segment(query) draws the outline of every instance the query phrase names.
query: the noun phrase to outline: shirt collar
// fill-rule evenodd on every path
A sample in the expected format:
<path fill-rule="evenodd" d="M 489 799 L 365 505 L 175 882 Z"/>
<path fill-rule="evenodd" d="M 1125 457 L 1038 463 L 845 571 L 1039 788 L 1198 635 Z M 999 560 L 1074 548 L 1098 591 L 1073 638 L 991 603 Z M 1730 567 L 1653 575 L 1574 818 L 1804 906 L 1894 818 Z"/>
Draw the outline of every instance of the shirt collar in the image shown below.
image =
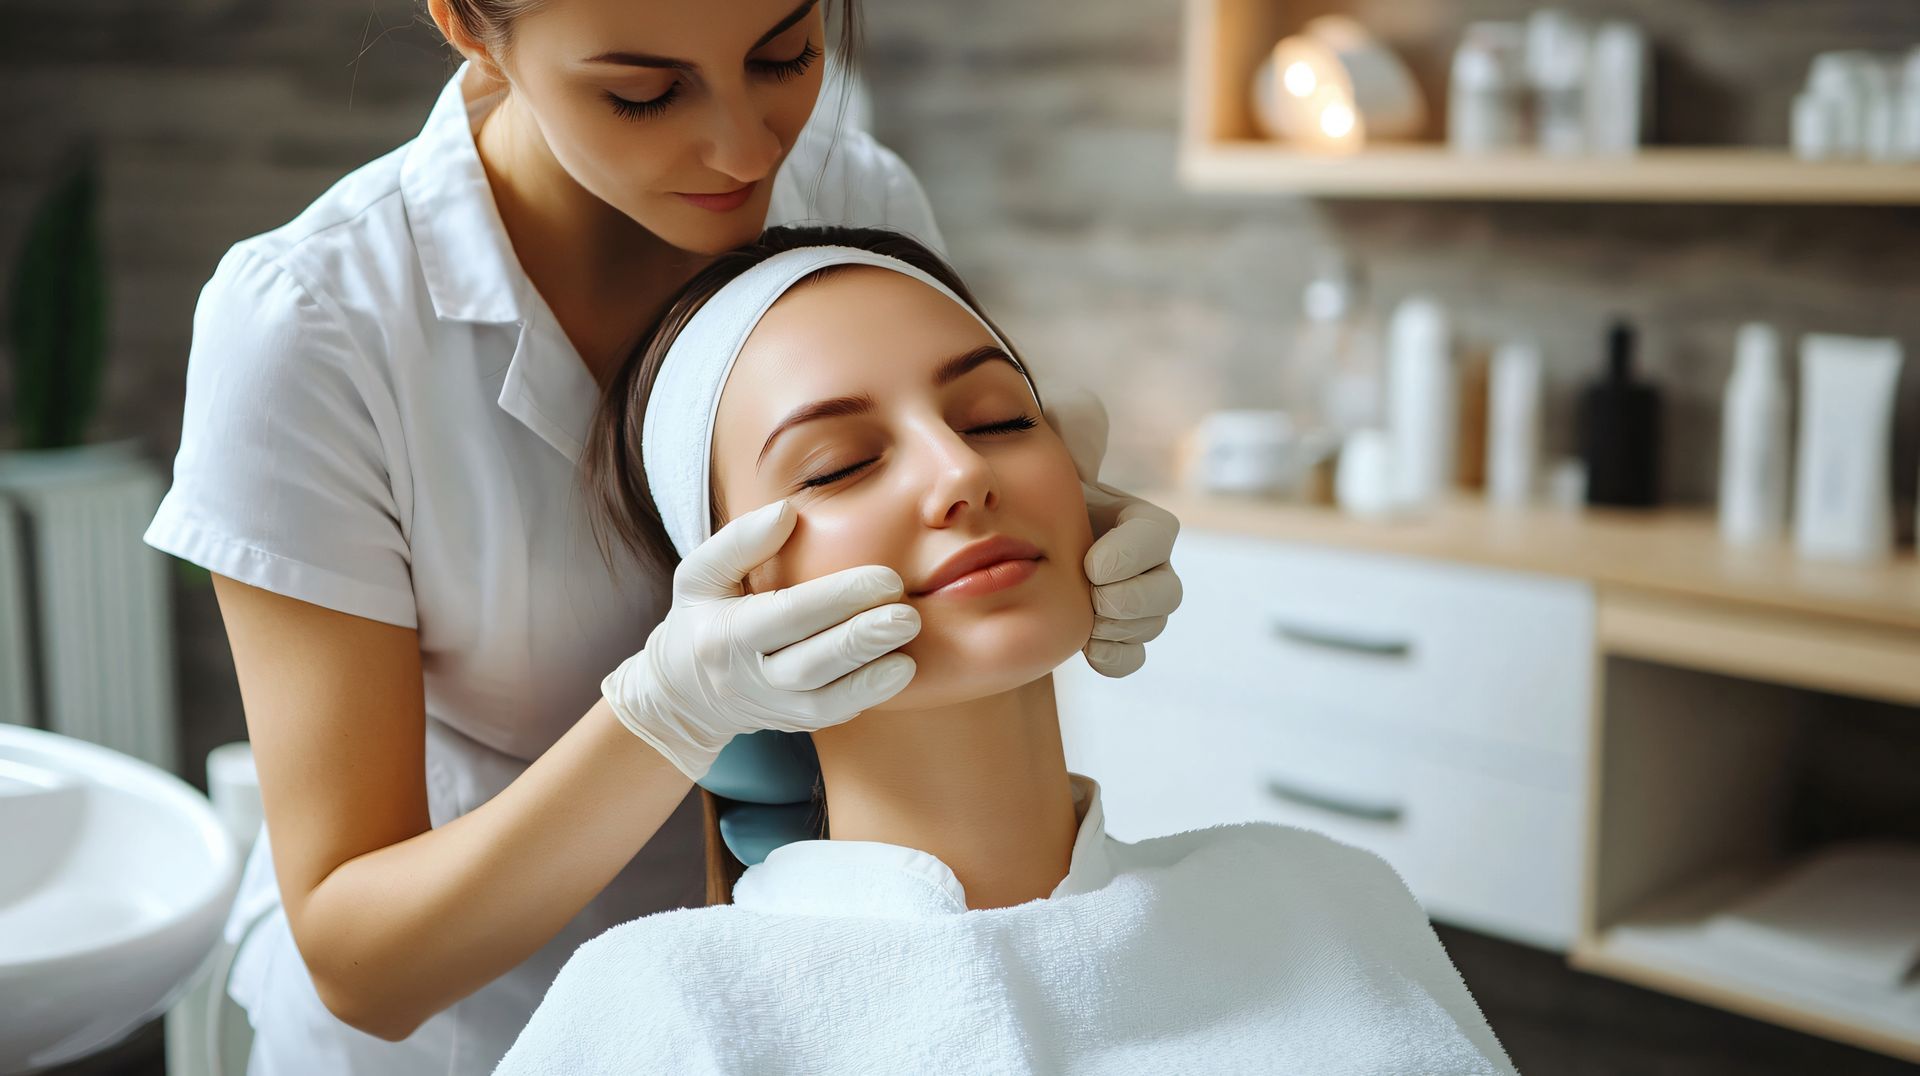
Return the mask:
<path fill-rule="evenodd" d="M 401 166 L 401 188 L 421 270 L 436 316 L 443 321 L 518 325 L 518 336 L 497 403 L 572 462 L 577 462 L 599 393 L 591 374 L 521 267 L 503 225 L 474 140 L 475 123 L 498 103 L 500 91 L 490 92 L 484 76 L 467 62 L 450 78 Z"/>
<path fill-rule="evenodd" d="M 968 912 L 964 890 L 953 871 L 937 857 L 917 849 L 880 842 L 815 840 L 790 843 L 776 849 L 760 864 L 748 868 L 733 888 L 735 906 L 771 913 L 821 915 L 839 917 L 916 918 Z M 1088 777 L 1069 774 L 1078 826 L 1067 875 L 1048 896 L 1052 899 L 1097 890 L 1113 879 L 1098 783 Z"/>
<path fill-rule="evenodd" d="M 444 87 L 419 135 L 407 150 L 401 169 L 401 190 L 421 268 L 436 316 L 443 320 L 509 324 L 522 319 L 523 289 L 530 290 L 499 216 L 473 137 L 474 124 L 497 102 L 497 94 L 483 94 L 485 77 L 469 63 L 463 63 Z M 479 94 L 470 104 L 467 92 Z"/>

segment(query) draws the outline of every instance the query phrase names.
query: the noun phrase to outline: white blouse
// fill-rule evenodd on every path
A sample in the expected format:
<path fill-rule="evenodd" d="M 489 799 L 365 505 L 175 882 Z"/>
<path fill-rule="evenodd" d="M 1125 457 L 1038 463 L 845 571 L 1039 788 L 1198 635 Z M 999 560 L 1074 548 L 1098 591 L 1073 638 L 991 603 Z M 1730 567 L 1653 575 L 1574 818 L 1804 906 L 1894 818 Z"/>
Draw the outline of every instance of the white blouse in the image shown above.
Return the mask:
<path fill-rule="evenodd" d="M 1248 1073 L 1311 1076 L 1513 1076 L 1513 1068 L 1414 899 L 1394 871 L 1376 856 L 1307 831 L 1261 823 L 1221 827 L 1128 844 L 1105 834 L 1096 783 L 1073 778 L 1080 824 L 1066 877 L 1047 898 L 1008 908 L 969 911 L 961 884 L 944 862 L 919 850 L 875 842 L 808 841 L 782 846 L 740 877 L 733 905 L 670 911 L 615 928 L 577 951 L 497 1071 L 503 1076 L 591 1076 L 647 1072 L 687 1074 L 1050 1073 Z"/>
<path fill-rule="evenodd" d="M 234 245 L 205 287 L 196 310 L 182 436 L 172 487 L 145 536 L 150 545 L 255 587 L 420 632 L 427 715 L 426 782 L 435 826 L 466 813 L 501 790 L 595 703 L 603 676 L 641 646 L 670 603 L 666 591 L 631 573 L 617 586 L 592 539 L 575 467 L 598 392 L 594 379 L 518 263 L 498 215 L 472 136 L 477 121 L 499 100 L 466 65 L 447 84 L 417 138 L 345 177 L 287 225 Z M 512 972 L 432 1019 L 405 1043 L 391 1044 L 350 1029 L 320 1006 L 281 912 L 266 840 L 251 855 L 228 931 L 232 939 L 257 923 L 239 957 L 231 990 L 254 1017 L 256 1072 L 461 1073 L 491 1070 L 567 955 L 583 940 L 634 915 L 698 898 L 697 846 L 657 840 L 546 948 Z M 774 182 L 768 223 L 819 222 L 897 228 L 939 248 L 940 239 L 919 184 L 898 158 L 860 130 L 833 130 L 839 95 L 831 86 Z"/>

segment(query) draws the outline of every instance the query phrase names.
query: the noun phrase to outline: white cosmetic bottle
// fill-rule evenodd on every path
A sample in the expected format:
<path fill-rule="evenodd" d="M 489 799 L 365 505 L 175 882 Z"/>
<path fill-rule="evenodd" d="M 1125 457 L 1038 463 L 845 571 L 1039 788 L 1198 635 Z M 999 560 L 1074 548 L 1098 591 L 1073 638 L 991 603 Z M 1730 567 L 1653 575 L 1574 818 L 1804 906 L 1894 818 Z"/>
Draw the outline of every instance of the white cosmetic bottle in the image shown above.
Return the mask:
<path fill-rule="evenodd" d="M 1884 558 L 1892 548 L 1890 464 L 1894 394 L 1903 357 L 1898 340 L 1811 334 L 1802 339 L 1801 354 L 1800 436 L 1795 477 L 1795 544 L 1800 555 L 1811 558 L 1868 561 Z"/>
<path fill-rule="evenodd" d="M 1621 21 L 1604 22 L 1593 35 L 1584 94 L 1587 150 L 1604 154 L 1631 154 L 1638 150 L 1649 124 L 1651 69 L 1647 39 L 1636 25 Z"/>
<path fill-rule="evenodd" d="M 1734 367 L 1726 386 L 1722 420 L 1722 447 L 1719 492 L 1719 527 L 1722 540 L 1735 546 L 1753 546 L 1777 540 L 1784 534 L 1787 518 L 1789 413 L 1785 378 L 1781 364 L 1779 336 L 1772 327 L 1761 323 L 1743 324 L 1737 337 Z"/>
<path fill-rule="evenodd" d="M 1528 341 L 1514 341 L 1501 345 L 1492 359 L 1489 388 L 1487 466 L 1487 497 L 1490 504 L 1502 507 L 1521 507 L 1531 501 L 1536 482 L 1536 468 L 1539 455 L 1542 381 L 1542 360 L 1538 347 Z"/>
<path fill-rule="evenodd" d="M 1388 417 L 1392 459 L 1392 491 L 1394 503 L 1403 508 L 1418 508 L 1440 499 L 1453 482 L 1457 413 L 1456 394 L 1447 315 L 1439 303 L 1422 295 L 1404 299 L 1392 314 L 1388 343 Z"/>

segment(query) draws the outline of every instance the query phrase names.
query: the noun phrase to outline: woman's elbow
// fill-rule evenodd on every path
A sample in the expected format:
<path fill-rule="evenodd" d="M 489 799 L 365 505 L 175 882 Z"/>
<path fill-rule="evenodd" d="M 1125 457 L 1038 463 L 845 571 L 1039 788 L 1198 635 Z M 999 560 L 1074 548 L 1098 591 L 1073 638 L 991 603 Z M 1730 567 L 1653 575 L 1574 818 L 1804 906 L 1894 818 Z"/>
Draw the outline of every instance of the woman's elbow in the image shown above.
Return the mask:
<path fill-rule="evenodd" d="M 316 992 L 322 1003 L 333 1016 L 356 1030 L 388 1042 L 399 1042 L 409 1037 L 424 1021 L 424 1016 L 405 1011 L 390 1002 L 368 997 L 365 991 L 352 989 L 315 974 L 313 978 Z"/>

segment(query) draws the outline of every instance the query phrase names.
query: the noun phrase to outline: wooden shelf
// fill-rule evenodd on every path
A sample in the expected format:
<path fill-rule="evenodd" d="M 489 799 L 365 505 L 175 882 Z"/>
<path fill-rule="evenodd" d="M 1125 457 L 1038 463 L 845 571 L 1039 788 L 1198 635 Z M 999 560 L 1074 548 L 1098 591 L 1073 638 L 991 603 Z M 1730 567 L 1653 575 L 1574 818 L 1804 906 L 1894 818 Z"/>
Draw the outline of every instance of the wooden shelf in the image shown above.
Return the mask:
<path fill-rule="evenodd" d="M 1684 955 L 1669 954 L 1642 944 L 1611 939 L 1595 945 L 1577 945 L 1568 959 L 1573 968 L 1604 976 L 1901 1059 L 1920 1063 L 1920 1034 L 1830 1003 L 1759 981 L 1727 976 L 1687 960 Z"/>
<path fill-rule="evenodd" d="M 1384 144 L 1345 157 L 1302 152 L 1274 142 L 1243 140 L 1186 143 L 1180 159 L 1180 177 L 1188 188 L 1201 191 L 1357 198 L 1618 202 L 1920 205 L 1920 165 L 1859 162 L 1806 162 L 1783 151 L 1737 147 L 1647 148 L 1631 156 L 1578 158 L 1548 157 L 1530 152 L 1462 157 L 1437 144 Z"/>
<path fill-rule="evenodd" d="M 1710 512 L 1688 509 L 1567 511 L 1544 507 L 1504 510 L 1464 496 L 1402 518 L 1363 521 L 1331 508 L 1260 499 L 1157 490 L 1147 498 L 1175 513 L 1183 525 L 1279 539 L 1457 561 L 1585 579 L 1605 590 L 1617 588 L 1658 597 L 1705 600 L 1740 611 L 1817 618 L 1836 628 L 1845 622 L 1912 633 L 1920 641 L 1920 562 L 1909 549 L 1879 564 L 1803 561 L 1784 543 L 1743 550 L 1722 544 Z"/>
<path fill-rule="evenodd" d="M 1326 508 L 1247 498 L 1156 492 L 1147 498 L 1173 512 L 1185 527 L 1581 579 L 1595 586 L 1596 640 L 1602 653 L 1757 680 L 1920 707 L 1920 562 L 1908 552 L 1876 565 L 1803 561 L 1785 544 L 1742 550 L 1721 543 L 1711 514 L 1686 510 L 1499 510 L 1466 496 L 1404 518 L 1363 521 Z"/>
<path fill-rule="evenodd" d="M 1796 695 L 1759 682 L 1705 677 L 1663 664 L 1613 667 L 1597 685 L 1590 744 L 1584 880 L 1578 934 L 1568 960 L 1575 967 L 1901 1058 L 1920 1061 L 1920 987 L 1875 989 L 1740 937 L 1722 917 L 1820 852 L 1797 838 L 1790 821 L 1802 784 L 1814 715 Z"/>
<path fill-rule="evenodd" d="M 1749 892 L 1765 877 L 1765 870 L 1739 866 L 1715 873 L 1651 902 L 1634 917 L 1576 945 L 1568 957 L 1571 966 L 1911 1061 L 1920 1062 L 1920 1013 L 1914 990 L 1891 992 L 1880 998 L 1866 997 L 1810 981 L 1796 969 L 1717 944 L 1707 927 L 1711 914 Z"/>
<path fill-rule="evenodd" d="M 1462 157 L 1438 143 L 1380 143 L 1349 156 L 1310 153 L 1262 137 L 1251 116 L 1252 74 L 1274 43 L 1297 27 L 1272 0 L 1187 0 L 1184 104 L 1179 168 L 1183 184 L 1200 191 L 1350 198 L 1702 203 L 1920 205 L 1920 163 L 1803 162 L 1779 147 L 1648 147 L 1631 156 L 1560 158 L 1528 153 Z"/>

